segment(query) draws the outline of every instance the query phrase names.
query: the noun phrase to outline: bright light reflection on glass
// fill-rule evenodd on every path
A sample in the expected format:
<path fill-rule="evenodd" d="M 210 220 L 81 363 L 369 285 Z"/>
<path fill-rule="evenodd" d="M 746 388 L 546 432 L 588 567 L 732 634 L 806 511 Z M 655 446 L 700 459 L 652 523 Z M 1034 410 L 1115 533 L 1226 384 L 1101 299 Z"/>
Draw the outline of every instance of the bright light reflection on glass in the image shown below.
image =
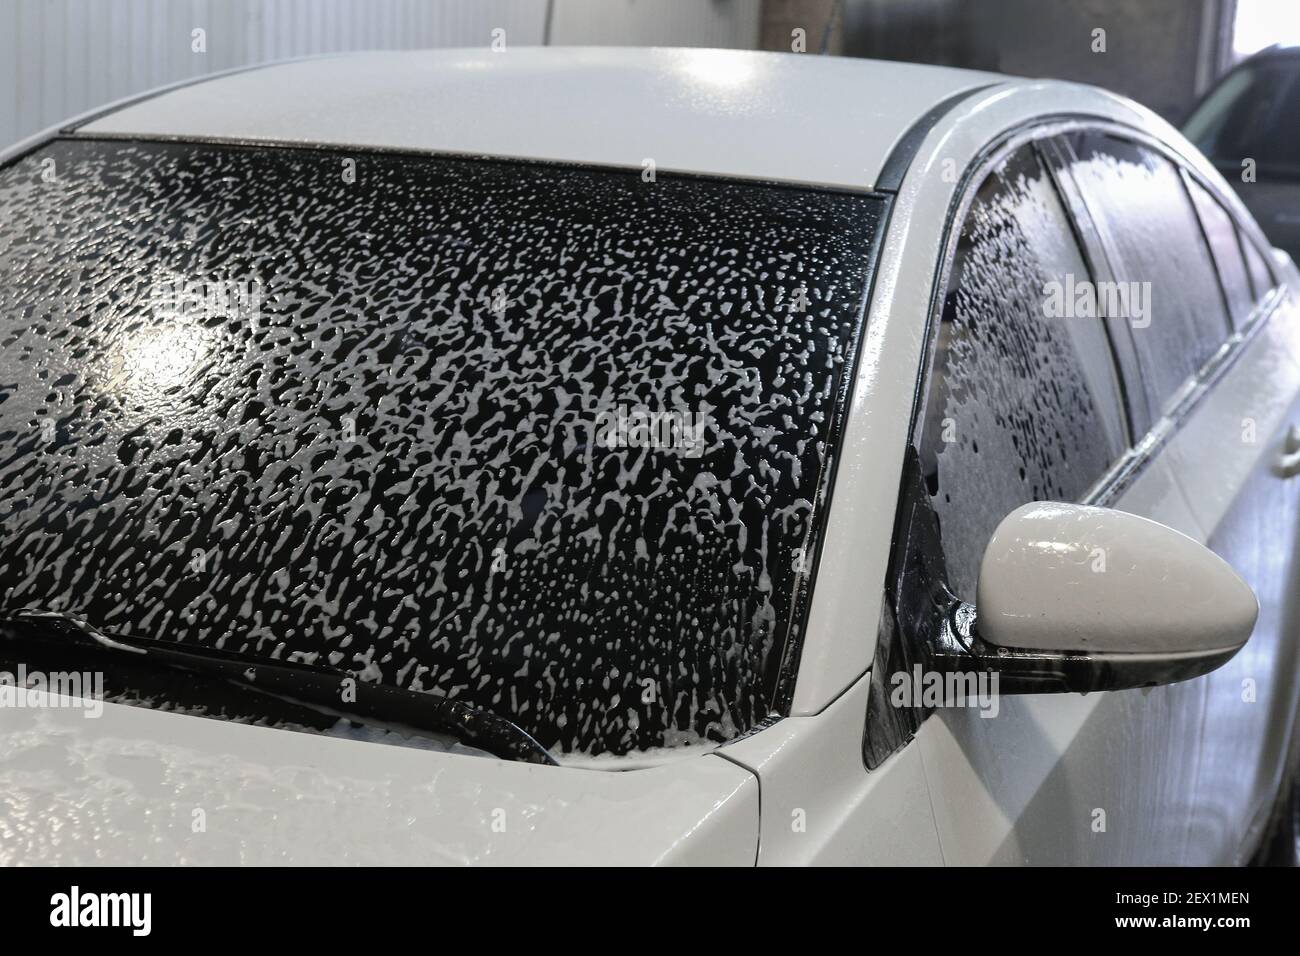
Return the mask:
<path fill-rule="evenodd" d="M 185 385 L 208 356 L 208 344 L 202 330 L 185 321 L 172 321 L 165 325 L 142 328 L 128 335 L 122 342 L 115 361 L 118 383 L 127 393 L 140 397 L 164 392 Z"/>

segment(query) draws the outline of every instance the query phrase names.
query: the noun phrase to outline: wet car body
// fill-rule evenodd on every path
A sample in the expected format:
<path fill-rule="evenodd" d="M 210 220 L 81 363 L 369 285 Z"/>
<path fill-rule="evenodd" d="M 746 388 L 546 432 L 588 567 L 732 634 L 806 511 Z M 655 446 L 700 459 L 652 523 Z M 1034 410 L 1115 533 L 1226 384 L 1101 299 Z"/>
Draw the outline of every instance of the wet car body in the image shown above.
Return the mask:
<path fill-rule="evenodd" d="M 1206 160 L 1148 110 L 1092 88 L 909 65 L 716 51 L 524 51 L 368 55 L 290 62 L 185 86 L 71 124 L 6 155 L 0 199 L 15 208 L 2 244 L 9 379 L 0 385 L 5 477 L 4 607 L 59 607 L 112 634 L 283 661 L 327 665 L 366 682 L 452 697 L 508 717 L 554 755 L 555 767 L 509 759 L 340 715 L 262 714 L 245 700 L 179 705 L 126 672 L 96 720 L 40 699 L 5 713 L 0 779 L 8 861 L 94 863 L 1113 863 L 1242 861 L 1257 849 L 1287 771 L 1297 672 L 1292 620 L 1295 490 L 1275 469 L 1300 385 L 1293 267 L 1273 260 L 1253 219 Z M 936 513 L 953 593 L 969 600 L 977 552 L 1007 508 L 1036 498 L 1104 504 L 1167 524 L 1222 554 L 1254 589 L 1261 616 L 1248 646 L 1209 676 L 1157 688 L 1000 699 L 997 713 L 888 703 L 916 636 L 899 610 L 908 537 L 897 532 L 909 501 Z M 976 319 L 1062 275 L 1140 284 L 1162 267 L 1138 257 L 1176 235 L 1199 240 L 1149 302 L 1178 347 L 1137 336 L 1141 322 L 1037 320 L 1014 334 Z M 629 441 L 622 406 L 700 413 L 705 445 Z M 1186 204 L 1143 217 L 1147 235 L 1126 236 L 1123 203 L 1163 190 Z M 195 278 L 230 294 L 190 321 Z M 68 288 L 72 309 L 49 306 L 49 287 Z"/>

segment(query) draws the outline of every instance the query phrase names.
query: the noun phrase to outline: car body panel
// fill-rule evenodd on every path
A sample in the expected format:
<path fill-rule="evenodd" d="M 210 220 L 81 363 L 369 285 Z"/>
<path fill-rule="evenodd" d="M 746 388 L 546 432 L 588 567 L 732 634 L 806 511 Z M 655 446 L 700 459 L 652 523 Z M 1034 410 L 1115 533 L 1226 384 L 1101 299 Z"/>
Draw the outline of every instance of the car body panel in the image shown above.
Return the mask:
<path fill-rule="evenodd" d="M 6 707 L 0 738 L 0 864 L 87 865 L 269 865 L 384 864 L 388 865 L 687 864 L 753 865 L 757 851 L 759 795 L 755 776 L 716 754 L 625 773 L 536 765 L 257 726 L 105 702 L 101 717 L 73 707 Z"/>
<path fill-rule="evenodd" d="M 1211 548 L 1230 562 L 1252 587 L 1260 604 L 1260 617 L 1251 640 L 1233 659 L 1201 680 L 1206 684 L 1206 707 L 1197 788 L 1198 812 L 1191 844 L 1201 856 L 1196 862 L 1240 863 L 1257 842 L 1280 783 L 1294 720 L 1300 649 L 1300 617 L 1296 605 L 1297 581 L 1296 544 L 1300 521 L 1297 481 L 1278 472 L 1289 426 L 1300 421 L 1300 364 L 1295 333 L 1300 317 L 1292 297 L 1260 328 L 1237 362 L 1212 387 L 1206 399 L 1171 440 L 1168 454 Z"/>
<path fill-rule="evenodd" d="M 961 70 L 848 59 L 706 49 L 518 48 L 496 53 L 483 49 L 390 52 L 305 59 L 193 84 L 123 108 L 80 127 L 82 135 L 268 142 L 457 153 L 636 168 L 651 160 L 656 170 L 871 189 L 895 143 L 923 112 L 955 93 L 1001 80 L 995 75 Z"/>
<path fill-rule="evenodd" d="M 1244 561 L 1248 556 L 1204 528 L 1196 517 L 1214 497 L 1202 485 L 1233 476 L 1234 461 L 1217 468 L 1209 459 L 1234 458 L 1243 406 L 1259 409 L 1259 444 L 1241 443 L 1239 458 L 1259 459 L 1276 453 L 1287 409 L 1275 397 L 1300 390 L 1300 369 L 1274 335 L 1261 334 L 1221 383 L 1225 391 L 1207 397 L 1164 452 L 1157 456 L 1114 506 L 1161 521 L 1215 548 L 1253 585 L 1261 604 L 1261 621 L 1243 651 L 1220 670 L 1193 681 L 1156 688 L 1089 695 L 1006 698 L 1000 718 L 985 725 L 971 713 L 952 709 L 927 722 L 918 735 L 933 793 L 947 861 L 956 864 L 1080 862 L 1106 864 L 1220 864 L 1240 862 L 1252 817 L 1277 784 L 1253 786 L 1241 775 L 1254 766 L 1277 768 L 1295 698 L 1268 689 L 1295 684 L 1294 639 L 1288 652 L 1275 647 L 1289 631 L 1277 629 L 1278 587 L 1291 569 L 1289 560 Z M 1240 693 L 1243 674 L 1259 683 L 1258 702 L 1244 702 Z M 1247 541 L 1258 551 L 1263 529 L 1255 526 Z M 1239 493 L 1252 492 L 1240 474 L 1234 480 Z M 1224 441 L 1225 416 L 1233 419 L 1229 440 Z M 1241 406 L 1239 389 L 1255 396 Z"/>
<path fill-rule="evenodd" d="M 761 732 L 724 746 L 720 753 L 752 769 L 762 780 L 762 831 L 759 865 L 937 865 L 944 862 L 919 749 L 907 746 L 878 769 L 868 773 L 862 761 L 862 731 L 870 680 L 861 678 L 819 716 L 788 718 Z"/>
<path fill-rule="evenodd" d="M 915 739 L 874 774 L 914 748 L 921 756 L 945 863 L 953 865 L 1072 862 L 1087 863 L 1153 862 L 1157 848 L 1183 845 L 1192 817 L 1204 685 L 1197 681 L 1165 687 L 1087 695 L 1003 696 L 994 717 L 983 717 L 978 709 L 941 709 L 923 724 Z M 1143 473 L 1126 495 L 1125 509 L 1156 519 L 1193 537 L 1202 537 L 1181 490 L 1165 462 L 1157 462 Z M 1106 810 L 1109 838 L 1093 838 L 1093 810 Z M 1152 738 L 1162 741 L 1158 751 L 1149 746 Z M 765 795 L 771 786 L 763 777 Z"/>

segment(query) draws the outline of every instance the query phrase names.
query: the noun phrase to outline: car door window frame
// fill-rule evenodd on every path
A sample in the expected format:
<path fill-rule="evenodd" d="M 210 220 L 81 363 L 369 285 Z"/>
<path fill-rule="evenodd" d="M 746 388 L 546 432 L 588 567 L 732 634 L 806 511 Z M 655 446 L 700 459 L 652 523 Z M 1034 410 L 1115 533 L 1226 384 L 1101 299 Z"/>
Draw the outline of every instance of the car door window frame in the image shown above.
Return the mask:
<path fill-rule="evenodd" d="M 1165 144 L 1134 128 L 1092 117 L 1051 116 L 1010 131 L 992 141 L 965 170 L 949 207 L 941 251 L 935 267 L 895 516 L 895 529 L 888 568 L 863 736 L 863 760 L 870 771 L 910 742 L 931 712 L 922 707 L 897 708 L 890 705 L 889 675 L 896 671 L 909 672 L 917 656 L 916 607 L 904 606 L 903 589 L 910 585 L 924 589 L 935 575 L 945 574 L 943 550 L 920 469 L 917 448 L 931 382 L 944 300 L 962 227 L 982 183 L 998 164 L 1024 145 L 1031 144 L 1053 180 L 1093 281 L 1114 280 L 1115 266 L 1066 163 L 1074 156 L 1064 137 L 1079 130 L 1106 132 L 1133 140 L 1174 163 L 1180 174 L 1199 184 L 1228 213 L 1242 242 L 1253 242 L 1257 250 L 1269 248 L 1256 222 L 1241 218 L 1219 188 Z M 1272 261 L 1261 253 L 1273 286 L 1262 295 L 1255 292 L 1249 317 L 1189 379 L 1178 400 L 1162 415 L 1153 413 L 1139 384 L 1136 347 L 1127 321 L 1115 316 L 1104 321 L 1116 375 L 1121 387 L 1130 441 L 1127 451 L 1092 486 L 1080 503 L 1105 506 L 1123 494 L 1208 391 L 1230 367 L 1277 310 L 1286 294 Z M 1211 250 L 1216 280 L 1222 293 L 1222 280 Z"/>
<path fill-rule="evenodd" d="M 1133 275 L 1103 210 L 1095 207 L 1073 173 L 1080 160 L 1069 137 L 1078 134 L 1111 138 L 1148 152 L 1171 167 L 1179 183 L 1184 207 L 1194 220 L 1204 259 L 1211 271 L 1219 296 L 1221 328 L 1214 333 L 1224 336 L 1205 358 L 1209 363 L 1234 329 L 1227 295 L 1214 253 L 1187 182 L 1187 166 L 1182 157 L 1157 140 L 1117 123 L 1109 122 L 1076 123 L 1054 137 L 1056 148 L 1064 162 L 1059 175 L 1075 184 L 1072 192 L 1073 214 L 1076 218 L 1087 219 L 1094 223 L 1098 257 L 1107 261 L 1113 278 Z M 1139 364 L 1132 369 L 1132 392 L 1135 406 L 1146 405 L 1145 428 L 1135 422 L 1134 434 L 1140 436 L 1156 425 L 1167 409 L 1178 403 L 1205 363 L 1195 368 L 1173 389 L 1155 399 L 1149 393 L 1145 375 Z M 1120 321 L 1115 334 L 1127 337 L 1140 355 L 1133 329 L 1127 321 Z M 1216 190 L 1206 189 L 1210 196 L 1221 203 Z M 1196 321 L 1189 317 L 1188 325 L 1196 325 Z"/>
<path fill-rule="evenodd" d="M 982 179 L 960 224 L 945 281 L 921 421 L 914 429 L 922 466 L 942 532 L 949 586 L 964 600 L 973 600 L 979 558 L 997 523 L 1014 507 L 1035 499 L 1077 500 L 1132 444 L 1123 386 L 1110 334 L 1093 312 L 1073 312 L 1075 291 L 1093 287 L 1096 280 L 1068 206 L 1034 138 L 999 157 Z M 1070 311 L 1053 311 L 1050 304 L 1067 305 Z"/>
<path fill-rule="evenodd" d="M 1266 257 L 1264 260 L 1273 285 L 1264 295 L 1254 295 L 1250 312 L 1240 327 L 1232 328 L 1212 354 L 1166 400 L 1165 411 L 1149 405 L 1145 429 L 1133 422 L 1131 447 L 1080 503 L 1105 506 L 1119 498 L 1227 370 L 1276 310 L 1283 297 L 1277 273 Z M 1180 175 L 1186 197 L 1194 213 L 1215 272 L 1215 278 L 1227 313 L 1227 294 L 1199 212 L 1188 187 L 1189 180 L 1202 188 L 1228 215 L 1242 240 L 1255 242 L 1257 250 L 1263 235 L 1255 222 L 1239 217 L 1223 191 L 1170 146 L 1137 129 L 1108 121 L 1082 120 L 1067 124 L 1052 135 L 1057 153 L 1069 161 L 1075 156 L 1066 136 L 1076 131 L 1099 133 L 1125 139 L 1152 151 L 1174 165 Z M 1106 262 L 1110 275 L 1120 273 L 1119 252 L 1101 241 L 1101 230 L 1094 231 L 1096 257 Z M 1071 217 L 1091 221 L 1094 214 L 1076 187 L 1068 202 Z M 1146 395 L 1135 376 L 1126 389 L 1138 407 Z M 1132 339 L 1133 330 L 1122 320 L 1114 333 Z M 1120 370 L 1123 376 L 1142 374 L 1134 365 Z M 1066 166 L 1059 173 L 1066 179 L 1072 179 Z"/>
<path fill-rule="evenodd" d="M 1245 251 L 1241 244 L 1241 234 L 1236 221 L 1232 214 L 1216 196 L 1193 177 L 1186 167 L 1179 167 L 1185 188 L 1192 200 L 1192 205 L 1218 275 L 1221 289 L 1228 312 L 1232 329 L 1244 328 L 1250 322 L 1251 314 L 1256 304 L 1256 296 Z M 1233 310 L 1233 296 L 1230 290 L 1224 257 L 1231 259 L 1235 255 L 1248 301 L 1245 315 L 1239 318 Z M 1225 250 L 1213 241 L 1211 224 L 1207 220 L 1207 212 L 1198 196 L 1198 192 L 1227 219 L 1228 226 L 1231 231 L 1231 251 Z"/>
<path fill-rule="evenodd" d="M 1036 142 L 1048 166 L 1095 283 L 1116 282 L 1116 273 L 1099 229 L 1069 168 L 1075 157 L 1064 136 L 1073 129 L 1053 131 Z M 1131 388 L 1140 375 L 1139 357 L 1128 320 L 1121 316 L 1104 316 L 1103 320 L 1119 382 L 1125 412 L 1127 416 L 1130 447 L 1137 438 L 1148 430 L 1152 421 L 1152 413 L 1143 390 Z"/>
<path fill-rule="evenodd" d="M 918 447 L 936 359 L 939 332 L 947 289 L 963 227 L 981 186 L 1003 161 L 1025 146 L 1033 149 L 1059 196 L 1066 222 L 1094 282 L 1097 266 L 1108 262 L 1095 256 L 1099 245 L 1087 246 L 1069 196 L 1063 192 L 1051 157 L 1042 146 L 1076 125 L 1067 117 L 1046 117 L 992 140 L 963 173 L 947 215 L 944 237 L 932 284 L 899 494 L 896 503 L 895 527 L 875 655 L 871 670 L 863 748 L 864 765 L 871 771 L 908 743 L 932 712 L 922 706 L 895 707 L 890 704 L 890 673 L 909 672 L 917 661 L 917 632 L 933 624 L 934 606 L 927 598 L 937 576 L 946 578 L 945 558 L 932 505 L 921 472 Z M 1137 364 L 1130 339 L 1116 338 L 1108 322 L 1104 325 L 1124 423 L 1130 445 L 1136 432 L 1124 393 L 1125 380 L 1116 356 Z"/>

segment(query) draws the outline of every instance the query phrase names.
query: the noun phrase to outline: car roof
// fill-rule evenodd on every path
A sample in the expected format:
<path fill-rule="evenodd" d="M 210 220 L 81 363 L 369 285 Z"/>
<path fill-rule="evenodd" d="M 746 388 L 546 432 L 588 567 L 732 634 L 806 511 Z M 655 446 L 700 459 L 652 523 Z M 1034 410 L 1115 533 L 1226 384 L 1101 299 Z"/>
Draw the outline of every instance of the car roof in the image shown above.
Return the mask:
<path fill-rule="evenodd" d="M 380 52 L 309 58 L 240 71 L 166 90 L 101 115 L 77 128 L 84 135 L 252 142 L 465 154 L 638 168 L 653 160 L 656 170 L 770 180 L 862 190 L 876 188 L 893 147 L 922 116 L 955 95 L 1010 80 L 995 74 L 894 62 L 808 55 L 705 49 L 512 47 L 501 53 L 480 49 Z"/>

